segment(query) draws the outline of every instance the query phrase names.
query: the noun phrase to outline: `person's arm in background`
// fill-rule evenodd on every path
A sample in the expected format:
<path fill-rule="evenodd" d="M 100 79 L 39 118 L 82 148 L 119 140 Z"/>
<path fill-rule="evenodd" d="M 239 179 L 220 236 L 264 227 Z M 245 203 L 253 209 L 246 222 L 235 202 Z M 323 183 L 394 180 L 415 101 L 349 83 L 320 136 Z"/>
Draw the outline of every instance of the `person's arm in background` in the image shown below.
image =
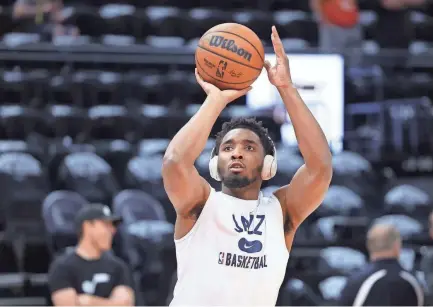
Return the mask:
<path fill-rule="evenodd" d="M 314 16 L 316 17 L 318 21 L 322 21 L 323 15 L 322 17 L 321 10 L 321 1 L 323 0 L 309 0 L 310 8 Z"/>
<path fill-rule="evenodd" d="M 62 258 L 58 258 L 58 259 L 54 261 L 50 267 L 48 274 L 48 283 L 51 295 L 51 299 L 54 306 L 74 306 L 78 305 L 77 294 L 73 287 L 71 275 L 68 267 L 63 264 Z"/>
<path fill-rule="evenodd" d="M 131 272 L 128 266 L 123 262 L 119 260 L 118 265 L 116 283 L 117 281 L 117 286 L 113 289 L 109 298 L 103 298 L 95 296 L 84 294 L 78 296 L 78 302 L 80 306 L 134 306 L 135 302 L 135 298 L 133 280 Z"/>
<path fill-rule="evenodd" d="M 49 13 L 53 9 L 53 5 L 51 2 L 43 3 L 41 8 L 38 7 L 38 5 L 29 4 L 26 0 L 18 0 L 14 3 L 13 10 L 13 16 L 16 20 L 17 19 L 36 16 L 39 13 Z"/>

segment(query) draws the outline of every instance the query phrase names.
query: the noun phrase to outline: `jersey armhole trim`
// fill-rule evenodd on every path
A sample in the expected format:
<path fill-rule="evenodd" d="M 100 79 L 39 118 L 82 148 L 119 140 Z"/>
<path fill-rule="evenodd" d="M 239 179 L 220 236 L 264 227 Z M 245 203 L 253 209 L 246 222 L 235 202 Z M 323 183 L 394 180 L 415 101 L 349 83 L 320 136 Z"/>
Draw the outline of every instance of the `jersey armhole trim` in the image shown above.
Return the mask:
<path fill-rule="evenodd" d="M 210 209 L 211 208 L 208 208 L 211 202 L 211 198 L 213 198 L 213 194 L 216 193 L 215 189 L 213 189 L 209 184 L 210 189 L 210 193 L 203 207 L 203 209 L 192 228 L 181 238 L 179 239 L 174 239 L 175 244 L 181 243 L 182 242 L 190 237 L 195 231 L 202 219 L 202 216 L 207 213 Z"/>
<path fill-rule="evenodd" d="M 285 214 L 284 210 L 280 201 L 276 195 L 272 194 L 270 197 L 270 199 L 275 199 L 275 200 L 279 207 L 278 210 L 279 214 L 281 214 L 281 217 L 283 229 L 281 231 L 283 232 L 284 242 L 286 237 L 285 224 Z M 290 252 L 286 246 L 285 247 L 284 249 L 287 253 L 288 257 L 290 256 Z M 291 223 L 290 219 L 290 215 L 288 215 L 287 218 L 289 221 L 289 223 Z"/>

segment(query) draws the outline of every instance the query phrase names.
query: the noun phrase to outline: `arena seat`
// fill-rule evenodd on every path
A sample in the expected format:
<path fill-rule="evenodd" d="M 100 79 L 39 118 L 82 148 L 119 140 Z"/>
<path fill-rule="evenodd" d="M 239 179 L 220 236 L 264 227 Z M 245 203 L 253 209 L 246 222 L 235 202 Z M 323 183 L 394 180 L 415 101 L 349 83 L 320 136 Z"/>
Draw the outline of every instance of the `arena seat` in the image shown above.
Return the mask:
<path fill-rule="evenodd" d="M 11 7 L 3 6 L 5 7 L 2 6 L 0 10 L 0 22 L 2 25 L 2 27 L 0 31 L 0 37 L 1 37 L 5 34 L 10 32 L 14 29 L 15 22 L 12 16 L 12 11 Z"/>
<path fill-rule="evenodd" d="M 422 41 L 433 42 L 433 37 L 432 33 L 433 29 L 433 18 L 424 12 L 414 11 L 410 13 L 410 19 L 415 29 L 415 38 L 418 40 Z"/>
<path fill-rule="evenodd" d="M 69 74 L 56 74 L 49 80 L 50 94 L 50 101 L 62 104 L 70 104 L 70 105 L 74 104 L 77 106 L 83 105 L 81 103 L 81 95 L 76 84 L 73 79 L 73 77 Z"/>
<path fill-rule="evenodd" d="M 62 137 L 69 136 L 74 139 L 79 138 L 82 134 L 88 130 L 90 123 L 89 117 L 85 111 L 81 108 L 69 105 L 49 105 L 48 108 L 47 124 L 51 127 L 54 137 Z"/>
<path fill-rule="evenodd" d="M 135 282 L 139 285 L 143 296 L 146 301 L 154 302 L 155 300 L 162 299 L 161 295 L 165 295 L 165 290 L 172 272 L 172 266 L 165 264 L 172 261 L 173 254 L 166 253 L 173 250 L 173 244 L 172 239 L 174 231 L 174 226 L 167 222 L 163 208 L 159 202 L 149 194 L 139 190 L 123 190 L 114 199 L 112 205 L 114 212 L 120 215 L 124 218 L 124 223 L 120 226 L 119 231 L 122 243 L 121 253 L 131 266 Z"/>
<path fill-rule="evenodd" d="M 21 70 L 17 69 L 18 70 L 9 71 L 11 70 L 2 71 L 0 79 L 0 86 L 1 100 L 5 102 L 12 103 L 22 103 L 28 98 L 23 91 L 23 85 L 25 78 L 25 74 Z"/>
<path fill-rule="evenodd" d="M 323 280 L 319 283 L 319 287 L 321 294 L 325 301 L 330 302 L 337 302 L 337 301 L 340 297 L 341 292 L 344 288 L 346 284 L 347 280 L 347 276 L 332 276 Z"/>
<path fill-rule="evenodd" d="M 268 12 L 256 10 L 243 10 L 233 13 L 233 20 L 238 23 L 242 24 L 248 27 L 254 31 L 260 38 L 266 41 L 270 41 L 270 32 L 271 28 L 275 23 L 272 15 Z"/>
<path fill-rule="evenodd" d="M 206 8 L 202 7 L 198 7 L 190 10 L 188 14 L 190 21 L 190 23 L 185 25 L 188 29 L 185 38 L 190 39 L 197 37 L 200 37 L 211 28 L 219 24 L 229 22 L 231 19 L 231 13 L 222 10 Z"/>
<path fill-rule="evenodd" d="M 76 6 L 66 6 L 64 11 L 65 17 L 63 23 L 73 25 L 77 27 L 80 31 L 80 35 L 87 35 L 93 37 L 98 37 L 105 32 L 107 25 L 105 21 L 101 18 L 94 6 L 80 4 Z"/>
<path fill-rule="evenodd" d="M 153 6 L 155 7 L 149 7 L 145 10 L 149 19 L 152 31 L 150 35 L 160 36 L 183 37 L 183 29 L 182 25 L 187 21 L 184 14 L 179 8 L 173 7 Z"/>
<path fill-rule="evenodd" d="M 365 215 L 364 202 L 362 198 L 354 192 L 348 188 L 341 186 L 331 185 L 328 190 L 323 201 L 321 206 L 317 209 L 315 213 L 319 216 L 330 216 L 334 215 L 353 216 L 360 216 Z"/>
<path fill-rule="evenodd" d="M 102 19 L 106 27 L 105 28 L 103 34 L 131 35 L 137 37 L 139 36 L 138 30 L 141 28 L 139 23 L 145 21 L 145 15 L 140 16 L 141 18 L 135 14 L 137 9 L 134 6 L 126 4 L 107 4 L 99 7 L 99 15 Z"/>
<path fill-rule="evenodd" d="M 44 240 L 43 231 L 43 224 L 41 220 L 41 205 L 42 201 L 49 189 L 47 178 L 40 162 L 30 155 L 26 153 L 3 153 L 0 157 L 0 183 L 4 190 L 2 197 L 1 204 L 3 211 L 2 217 L 5 224 L 5 239 L 12 244 L 20 273 L 25 271 L 25 250 L 29 244 L 43 244 Z"/>
<path fill-rule="evenodd" d="M 106 204 L 110 203 L 112 198 L 118 191 L 118 184 L 112 173 L 112 170 L 108 163 L 100 157 L 93 153 L 89 152 L 75 152 L 67 155 L 62 162 L 59 168 L 57 180 L 63 188 L 77 192 L 91 202 L 97 202 Z"/>
<path fill-rule="evenodd" d="M 367 230 L 369 223 L 369 217 L 356 217 L 338 216 L 321 217 L 311 225 L 311 237 L 316 239 L 322 240 L 328 244 L 333 243 L 341 242 L 347 245 L 354 245 L 363 244 L 366 237 Z"/>
<path fill-rule="evenodd" d="M 128 35 L 122 35 L 106 34 L 108 35 L 103 35 L 101 38 L 101 43 L 108 46 L 130 46 L 135 44 L 138 43 L 135 37 Z"/>
<path fill-rule="evenodd" d="M 308 41 L 309 44 L 313 45 L 317 45 L 318 38 L 317 27 L 316 23 L 311 19 L 311 15 L 307 13 L 302 11 L 298 11 L 282 10 L 274 13 L 274 18 L 276 22 L 276 26 L 278 27 L 280 35 L 282 39 L 288 38 L 301 39 Z"/>
<path fill-rule="evenodd" d="M 107 71 L 98 71 L 79 71 L 74 74 L 74 81 L 79 84 L 84 105 L 94 105 L 113 104 L 119 103 L 120 97 L 120 91 L 122 82 L 122 78 L 121 74 Z"/>
<path fill-rule="evenodd" d="M 371 203 L 377 201 L 378 195 L 378 188 L 382 187 L 384 183 L 384 179 L 375 172 L 372 167 L 370 162 L 360 155 L 360 154 L 348 151 L 344 151 L 333 156 L 332 165 L 333 163 L 333 173 L 332 184 L 347 187 L 362 198 L 366 202 L 366 206 L 373 207 Z"/>
<path fill-rule="evenodd" d="M 431 210 L 432 201 L 428 194 L 421 189 L 412 185 L 404 184 L 395 186 L 386 193 L 385 198 L 385 212 L 388 214 L 405 214 L 414 217 L 418 217 L 420 218 L 428 216 Z"/>
<path fill-rule="evenodd" d="M 44 221 L 47 237 L 47 244 L 50 251 L 53 256 L 61 252 L 67 247 L 75 245 L 77 241 L 77 230 L 75 222 L 75 214 L 89 202 L 76 192 L 64 190 L 57 190 L 59 191 L 54 191 L 47 195 L 42 205 L 42 217 Z"/>
<path fill-rule="evenodd" d="M 351 248 L 345 247 L 340 247 L 335 246 L 331 247 L 326 247 L 320 251 L 319 272 L 339 272 L 342 274 L 347 274 L 357 269 L 366 264 L 367 260 L 365 255 L 359 251 Z"/>
<path fill-rule="evenodd" d="M 112 206 L 114 214 L 121 216 L 125 225 L 129 225 L 135 222 L 143 220 L 156 220 L 165 221 L 166 219 L 162 205 L 153 197 L 149 194 L 143 191 L 130 189 L 131 190 L 123 190 L 116 195 L 113 200 Z"/>
<path fill-rule="evenodd" d="M 323 305 L 323 301 L 319 295 L 307 284 L 303 281 L 299 279 L 295 278 L 290 278 L 287 282 L 280 290 L 279 306 L 318 306 Z"/>
<path fill-rule="evenodd" d="M 91 143 L 95 149 L 95 153 L 106 161 L 110 165 L 115 176 L 121 186 L 125 185 L 123 181 L 125 174 L 126 166 L 128 162 L 134 154 L 136 150 L 136 146 L 125 140 L 121 139 L 113 140 L 92 140 Z"/>
<path fill-rule="evenodd" d="M 170 141 L 169 139 L 144 139 L 139 142 L 137 151 L 139 156 L 159 155 L 163 155 L 165 152 Z"/>
<path fill-rule="evenodd" d="M 145 43 L 151 47 L 158 48 L 175 49 L 180 48 L 185 44 L 185 40 L 181 37 L 175 36 L 149 36 L 145 39 Z"/>
<path fill-rule="evenodd" d="M 89 133 L 90 137 L 94 139 L 132 139 L 136 138 L 136 135 L 141 133 L 139 129 L 137 129 L 139 126 L 137 122 L 133 120 L 133 118 L 130 114 L 125 106 L 117 105 L 100 105 L 89 108 L 88 115 L 91 121 L 91 125 Z"/>
<path fill-rule="evenodd" d="M 376 35 L 376 26 L 378 17 L 376 12 L 372 11 L 361 11 L 360 14 L 359 18 L 359 22 L 361 25 L 363 31 L 364 39 L 370 40 L 377 36 Z"/>

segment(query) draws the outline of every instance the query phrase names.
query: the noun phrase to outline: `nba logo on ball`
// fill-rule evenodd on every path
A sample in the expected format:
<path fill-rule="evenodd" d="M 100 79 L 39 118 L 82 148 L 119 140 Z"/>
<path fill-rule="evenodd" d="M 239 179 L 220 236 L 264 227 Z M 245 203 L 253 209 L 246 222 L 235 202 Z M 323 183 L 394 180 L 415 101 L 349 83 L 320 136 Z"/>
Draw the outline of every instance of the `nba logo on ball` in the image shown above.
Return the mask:
<path fill-rule="evenodd" d="M 222 90 L 229 89 L 239 90 L 247 88 L 258 78 L 262 71 L 264 64 L 264 48 L 262 43 L 258 36 L 249 28 L 239 24 L 233 23 L 225 23 L 216 26 L 207 31 L 201 38 L 198 44 L 195 56 L 195 61 L 198 73 L 204 81 L 211 83 Z"/>

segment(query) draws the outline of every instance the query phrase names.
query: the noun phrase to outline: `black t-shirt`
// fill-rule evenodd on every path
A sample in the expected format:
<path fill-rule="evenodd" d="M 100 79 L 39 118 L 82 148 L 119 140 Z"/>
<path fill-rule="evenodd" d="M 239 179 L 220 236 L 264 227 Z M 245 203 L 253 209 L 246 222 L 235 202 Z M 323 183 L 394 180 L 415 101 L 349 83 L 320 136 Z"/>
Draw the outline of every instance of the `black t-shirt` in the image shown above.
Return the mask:
<path fill-rule="evenodd" d="M 381 6 L 377 11 L 378 15 L 378 20 L 376 25 L 376 29 L 377 33 L 376 40 L 378 40 L 381 46 L 385 48 L 407 48 L 413 38 L 414 32 L 411 24 L 409 18 L 409 10 L 405 9 L 397 10 L 389 10 Z"/>
<path fill-rule="evenodd" d="M 51 264 L 48 275 L 48 283 L 51 294 L 61 289 L 72 288 L 76 290 L 77 294 L 87 294 L 105 298 L 109 297 L 113 289 L 117 286 L 127 286 L 133 289 L 132 278 L 130 271 L 126 264 L 120 259 L 109 253 L 105 253 L 102 257 L 96 260 L 87 260 L 81 257 L 73 250 L 67 250 L 64 254 L 60 256 Z"/>

